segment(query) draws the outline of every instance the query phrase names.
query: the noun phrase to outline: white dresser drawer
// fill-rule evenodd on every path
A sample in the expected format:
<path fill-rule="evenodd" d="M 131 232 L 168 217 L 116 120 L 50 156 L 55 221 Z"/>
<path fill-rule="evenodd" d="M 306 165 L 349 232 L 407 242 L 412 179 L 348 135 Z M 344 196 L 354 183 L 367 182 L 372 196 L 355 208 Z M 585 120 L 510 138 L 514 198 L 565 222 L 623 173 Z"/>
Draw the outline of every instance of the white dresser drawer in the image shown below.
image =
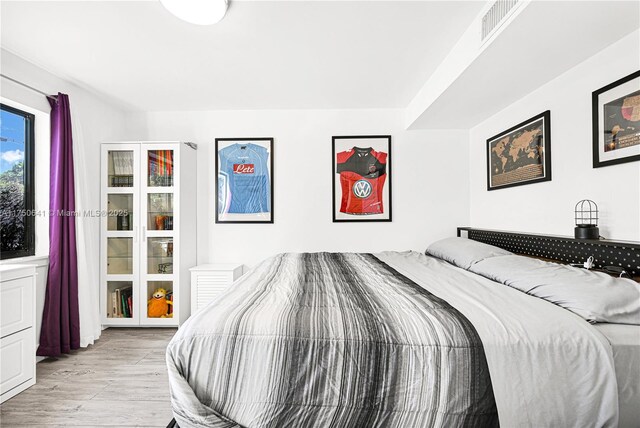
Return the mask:
<path fill-rule="evenodd" d="M 33 326 L 34 312 L 34 279 L 32 276 L 3 281 L 0 290 L 0 338 Z"/>
<path fill-rule="evenodd" d="M 6 393 L 16 387 L 27 382 L 33 383 L 35 379 L 35 345 L 33 333 L 33 327 L 0 339 L 0 393 L 4 402 Z"/>

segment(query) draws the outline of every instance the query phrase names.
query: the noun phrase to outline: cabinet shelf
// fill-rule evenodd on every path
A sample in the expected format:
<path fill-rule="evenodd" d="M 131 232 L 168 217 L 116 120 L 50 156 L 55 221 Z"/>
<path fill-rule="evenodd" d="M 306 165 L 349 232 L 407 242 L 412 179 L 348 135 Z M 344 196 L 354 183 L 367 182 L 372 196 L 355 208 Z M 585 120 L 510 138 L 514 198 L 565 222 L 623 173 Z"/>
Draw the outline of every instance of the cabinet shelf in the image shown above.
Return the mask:
<path fill-rule="evenodd" d="M 190 315 L 190 288 L 188 269 L 196 263 L 196 253 L 190 248 L 180 252 L 180 242 L 191 243 L 196 241 L 195 218 L 196 204 L 195 181 L 196 153 L 194 149 L 181 142 L 128 142 L 124 143 L 103 143 L 102 148 L 101 190 L 101 208 L 108 211 L 111 215 L 101 218 L 101 289 L 100 294 L 102 321 L 105 326 L 177 326 Z"/>

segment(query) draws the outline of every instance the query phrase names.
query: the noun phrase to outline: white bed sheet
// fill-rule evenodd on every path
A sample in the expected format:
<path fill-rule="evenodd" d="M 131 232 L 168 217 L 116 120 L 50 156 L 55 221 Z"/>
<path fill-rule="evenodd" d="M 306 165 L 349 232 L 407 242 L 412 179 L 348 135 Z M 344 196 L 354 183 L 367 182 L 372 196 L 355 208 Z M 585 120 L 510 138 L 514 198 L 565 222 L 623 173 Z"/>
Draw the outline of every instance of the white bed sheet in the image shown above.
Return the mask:
<path fill-rule="evenodd" d="M 455 267 L 443 261 L 415 252 L 386 252 L 375 255 L 424 288 L 454 306 L 472 322 L 482 339 L 491 376 L 501 426 L 510 428 L 525 427 L 616 427 L 618 423 L 618 395 L 612 350 L 606 338 L 594 327 L 573 313 L 545 301 Z"/>
<path fill-rule="evenodd" d="M 593 326 L 604 335 L 610 343 L 612 348 L 618 388 L 619 404 L 619 428 L 640 427 L 640 326 L 615 324 L 597 324 Z"/>

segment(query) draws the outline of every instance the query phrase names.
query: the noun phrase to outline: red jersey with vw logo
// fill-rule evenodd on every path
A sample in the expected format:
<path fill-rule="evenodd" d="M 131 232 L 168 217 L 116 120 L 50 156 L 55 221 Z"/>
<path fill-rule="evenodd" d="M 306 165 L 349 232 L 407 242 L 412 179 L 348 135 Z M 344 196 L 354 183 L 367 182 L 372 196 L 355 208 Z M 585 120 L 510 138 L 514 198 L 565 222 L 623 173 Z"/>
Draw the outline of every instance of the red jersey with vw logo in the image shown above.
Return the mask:
<path fill-rule="evenodd" d="M 371 148 L 362 148 L 354 147 L 349 150 L 337 153 L 337 172 L 340 176 L 340 180 L 342 192 L 342 198 L 340 212 L 348 214 L 364 215 L 369 214 L 382 214 L 384 209 L 383 204 L 383 189 L 386 178 L 386 169 L 387 153 L 375 151 Z"/>

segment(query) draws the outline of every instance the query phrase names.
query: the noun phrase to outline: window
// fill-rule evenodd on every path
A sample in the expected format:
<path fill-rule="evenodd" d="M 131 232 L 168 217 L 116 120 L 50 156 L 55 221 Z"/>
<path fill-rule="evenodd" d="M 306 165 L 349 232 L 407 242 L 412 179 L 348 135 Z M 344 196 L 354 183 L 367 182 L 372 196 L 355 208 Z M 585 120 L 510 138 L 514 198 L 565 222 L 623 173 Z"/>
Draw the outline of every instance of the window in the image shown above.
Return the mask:
<path fill-rule="evenodd" d="M 0 103 L 0 258 L 5 259 L 35 255 L 34 198 L 34 115 Z"/>

